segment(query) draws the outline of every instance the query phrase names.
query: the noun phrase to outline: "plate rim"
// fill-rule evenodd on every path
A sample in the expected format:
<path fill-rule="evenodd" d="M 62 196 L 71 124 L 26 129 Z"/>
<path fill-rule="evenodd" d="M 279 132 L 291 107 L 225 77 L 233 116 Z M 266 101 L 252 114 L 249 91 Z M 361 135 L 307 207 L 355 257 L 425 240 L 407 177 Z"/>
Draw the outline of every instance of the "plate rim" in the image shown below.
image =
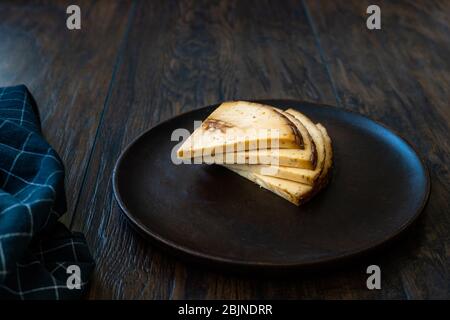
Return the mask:
<path fill-rule="evenodd" d="M 257 99 L 245 101 L 259 102 L 268 104 L 280 102 L 287 103 L 315 105 L 321 108 L 332 109 L 339 112 L 349 113 L 363 118 L 380 126 L 406 143 L 411 149 L 419 160 L 424 171 L 426 183 L 426 191 L 422 200 L 421 204 L 412 217 L 395 232 L 383 239 L 370 245 L 366 245 L 344 252 L 335 257 L 323 258 L 317 258 L 307 262 L 287 263 L 276 263 L 235 259 L 218 256 L 198 251 L 185 246 L 168 239 L 149 229 L 134 216 L 127 207 L 119 192 L 118 182 L 118 173 L 120 165 L 127 155 L 132 147 L 143 137 L 148 134 L 157 127 L 165 124 L 176 118 L 181 117 L 187 114 L 220 105 L 220 102 L 183 112 L 175 116 L 158 123 L 147 129 L 134 138 L 121 152 L 115 163 L 112 174 L 112 182 L 113 193 L 121 211 L 125 216 L 132 227 L 136 231 L 147 239 L 174 252 L 197 260 L 198 261 L 209 262 L 236 267 L 274 269 L 291 269 L 308 268 L 314 266 L 337 262 L 351 258 L 373 250 L 395 239 L 411 226 L 418 218 L 424 210 L 428 202 L 431 191 L 431 182 L 429 170 L 423 158 L 411 142 L 396 131 L 382 123 L 356 111 L 330 105 L 299 100 L 291 99 Z"/>

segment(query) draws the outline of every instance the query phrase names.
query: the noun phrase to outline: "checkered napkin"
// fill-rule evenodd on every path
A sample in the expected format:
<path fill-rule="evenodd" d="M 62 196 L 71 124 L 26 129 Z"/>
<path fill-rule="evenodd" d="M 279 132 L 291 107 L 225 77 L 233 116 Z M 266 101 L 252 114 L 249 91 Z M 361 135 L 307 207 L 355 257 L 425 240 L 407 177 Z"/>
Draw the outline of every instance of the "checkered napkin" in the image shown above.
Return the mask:
<path fill-rule="evenodd" d="M 0 88 L 0 299 L 79 299 L 87 286 L 87 280 L 93 268 L 94 264 L 82 234 L 72 233 L 57 221 L 66 210 L 64 183 L 64 167 L 58 155 L 41 135 L 40 122 L 35 101 L 25 86 Z"/>

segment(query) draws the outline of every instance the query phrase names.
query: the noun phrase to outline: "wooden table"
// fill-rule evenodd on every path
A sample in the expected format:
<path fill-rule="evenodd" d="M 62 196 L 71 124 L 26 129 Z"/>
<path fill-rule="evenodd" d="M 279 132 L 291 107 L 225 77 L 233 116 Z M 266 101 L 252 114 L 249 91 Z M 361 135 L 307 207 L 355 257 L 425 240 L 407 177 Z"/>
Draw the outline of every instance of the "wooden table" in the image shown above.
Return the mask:
<path fill-rule="evenodd" d="M 72 229 L 84 231 L 97 264 L 88 298 L 150 299 L 257 298 L 327 298 L 388 299 L 449 298 L 450 210 L 449 134 L 450 118 L 449 94 L 450 78 L 450 1 L 376 1 L 381 8 L 382 30 L 368 30 L 366 26 L 366 10 L 371 1 L 265 1 L 75 1 L 82 9 L 82 30 L 69 31 L 66 27 L 66 7 L 74 1 L 10 1 L 0 2 L 0 86 L 24 83 L 30 88 L 39 105 L 46 137 L 62 156 L 67 170 L 66 184 L 69 209 L 64 220 Z M 340 267 L 318 272 L 292 274 L 282 277 L 239 276 L 197 267 L 178 260 L 147 244 L 128 227 L 113 197 L 111 185 L 111 172 L 121 150 L 138 134 L 164 120 L 183 112 L 228 99 L 260 99 L 264 98 L 288 98 L 331 104 L 344 109 L 358 111 L 395 129 L 412 142 L 426 160 L 431 175 L 432 189 L 429 203 L 419 222 L 400 239 L 384 250 Z M 380 265 L 382 273 L 382 289 L 370 291 L 366 287 L 366 267 L 371 264 Z"/>

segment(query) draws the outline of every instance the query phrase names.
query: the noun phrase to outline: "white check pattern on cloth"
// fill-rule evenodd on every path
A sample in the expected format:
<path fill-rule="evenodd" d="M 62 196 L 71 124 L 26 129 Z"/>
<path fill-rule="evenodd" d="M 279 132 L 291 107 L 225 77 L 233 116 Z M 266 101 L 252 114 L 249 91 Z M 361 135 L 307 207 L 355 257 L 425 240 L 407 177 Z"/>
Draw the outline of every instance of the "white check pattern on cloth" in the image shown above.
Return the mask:
<path fill-rule="evenodd" d="M 68 276 L 66 270 L 70 264 L 79 264 L 87 270 L 93 269 L 93 263 L 84 238 L 81 234 L 73 234 L 57 221 L 66 210 L 64 183 L 64 167 L 58 155 L 42 137 L 37 109 L 34 100 L 24 85 L 15 87 L 0 88 L 0 297 L 27 299 L 49 299 L 76 298 L 81 294 L 69 292 L 65 282 Z"/>

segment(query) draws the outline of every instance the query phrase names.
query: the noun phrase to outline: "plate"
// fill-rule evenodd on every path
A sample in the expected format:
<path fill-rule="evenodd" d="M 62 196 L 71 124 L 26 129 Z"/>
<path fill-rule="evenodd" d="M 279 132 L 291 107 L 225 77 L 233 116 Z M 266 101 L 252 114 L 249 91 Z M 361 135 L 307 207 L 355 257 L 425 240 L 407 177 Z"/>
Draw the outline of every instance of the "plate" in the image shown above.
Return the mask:
<path fill-rule="evenodd" d="M 113 175 L 114 194 L 123 212 L 133 227 L 148 239 L 175 253 L 203 262 L 211 262 L 226 267 L 275 269 L 309 267 L 348 258 L 374 248 L 399 235 L 419 216 L 427 201 L 430 187 L 429 176 L 423 162 L 409 143 L 382 125 L 354 112 L 348 112 L 335 107 L 288 100 L 264 100 L 265 103 L 281 108 L 294 108 L 304 113 L 314 121 L 322 123 L 326 127 L 333 142 L 334 164 L 330 184 L 306 204 L 298 207 L 232 172 L 218 165 L 175 165 L 171 160 L 171 154 L 179 141 L 171 141 L 173 131 L 182 128 L 193 131 L 194 121 L 205 119 L 218 105 L 214 105 L 177 116 L 152 128 L 137 138 L 123 151 L 116 164 Z"/>

